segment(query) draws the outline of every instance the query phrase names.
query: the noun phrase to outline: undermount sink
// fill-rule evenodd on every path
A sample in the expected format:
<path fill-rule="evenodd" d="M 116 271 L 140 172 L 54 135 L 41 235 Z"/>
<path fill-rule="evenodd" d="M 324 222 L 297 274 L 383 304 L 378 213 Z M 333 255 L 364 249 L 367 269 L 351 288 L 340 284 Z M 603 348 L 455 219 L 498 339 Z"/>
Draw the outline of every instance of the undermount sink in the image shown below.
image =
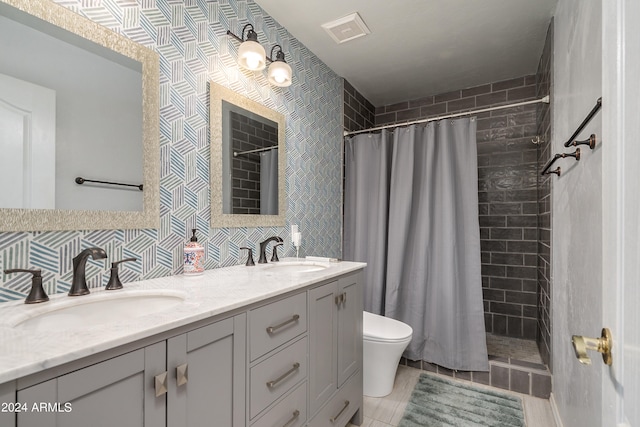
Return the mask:
<path fill-rule="evenodd" d="M 185 294 L 181 292 L 162 290 L 164 291 L 107 291 L 80 297 L 67 297 L 37 306 L 25 306 L 25 310 L 33 309 L 33 311 L 24 315 L 13 324 L 14 327 L 39 331 L 56 330 L 77 330 L 92 326 L 141 317 L 142 316 L 170 309 L 184 302 Z"/>
<path fill-rule="evenodd" d="M 288 261 L 284 262 L 274 263 L 269 264 L 267 268 L 273 272 L 284 273 L 303 273 L 319 271 L 328 268 L 328 265 L 319 262 L 303 261 Z"/>

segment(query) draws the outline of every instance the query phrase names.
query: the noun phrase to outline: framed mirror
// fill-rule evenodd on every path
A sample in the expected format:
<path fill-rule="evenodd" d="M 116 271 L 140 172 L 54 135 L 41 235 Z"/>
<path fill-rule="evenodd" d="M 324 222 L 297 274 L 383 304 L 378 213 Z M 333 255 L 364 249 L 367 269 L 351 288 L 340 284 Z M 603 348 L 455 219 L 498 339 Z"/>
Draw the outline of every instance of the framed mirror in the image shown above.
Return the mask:
<path fill-rule="evenodd" d="M 158 54 L 49 0 L 0 0 L 0 100 L 0 183 L 0 231 L 28 231 L 154 228 L 159 226 L 159 61 Z"/>
<path fill-rule="evenodd" d="M 286 207 L 285 174 L 286 162 L 285 131 L 285 120 L 283 115 L 259 103 L 240 95 L 229 89 L 211 82 L 210 87 L 211 163 L 210 171 L 211 185 L 211 227 L 239 227 L 284 226 Z"/>

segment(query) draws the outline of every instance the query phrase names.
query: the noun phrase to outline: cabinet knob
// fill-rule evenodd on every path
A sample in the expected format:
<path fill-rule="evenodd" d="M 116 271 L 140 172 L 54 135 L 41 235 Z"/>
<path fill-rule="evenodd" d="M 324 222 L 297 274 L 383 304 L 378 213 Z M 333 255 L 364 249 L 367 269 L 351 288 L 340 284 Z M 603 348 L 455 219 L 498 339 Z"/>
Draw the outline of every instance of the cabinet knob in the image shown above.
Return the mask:
<path fill-rule="evenodd" d="M 168 389 L 167 388 L 167 372 L 166 372 L 159 374 L 154 377 L 154 381 L 155 393 L 156 397 L 159 397 L 167 393 Z"/>
<path fill-rule="evenodd" d="M 176 367 L 176 376 L 177 386 L 179 387 L 187 384 L 188 380 L 188 364 L 186 363 Z"/>

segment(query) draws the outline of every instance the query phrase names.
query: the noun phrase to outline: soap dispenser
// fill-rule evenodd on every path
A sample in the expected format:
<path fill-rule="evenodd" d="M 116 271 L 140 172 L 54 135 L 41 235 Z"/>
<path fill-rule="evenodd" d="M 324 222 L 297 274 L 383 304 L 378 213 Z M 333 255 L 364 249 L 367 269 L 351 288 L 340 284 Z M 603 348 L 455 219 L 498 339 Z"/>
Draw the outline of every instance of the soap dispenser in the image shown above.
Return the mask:
<path fill-rule="evenodd" d="M 196 233 L 197 229 L 192 229 L 193 234 L 189 242 L 185 245 L 184 252 L 184 274 L 190 276 L 199 275 L 204 272 L 204 247 L 197 242 Z"/>

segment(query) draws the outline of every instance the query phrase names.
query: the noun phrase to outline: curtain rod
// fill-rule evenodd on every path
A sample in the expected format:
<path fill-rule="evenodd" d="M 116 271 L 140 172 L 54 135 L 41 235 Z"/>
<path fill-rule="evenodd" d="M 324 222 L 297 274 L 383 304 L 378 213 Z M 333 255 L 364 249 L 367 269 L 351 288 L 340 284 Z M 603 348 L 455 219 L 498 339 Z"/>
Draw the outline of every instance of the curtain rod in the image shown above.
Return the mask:
<path fill-rule="evenodd" d="M 348 132 L 344 131 L 343 136 L 355 135 L 356 134 L 372 132 L 385 129 L 406 126 L 451 118 L 459 117 L 502 109 L 539 103 L 549 103 L 550 99 L 548 95 L 542 98 L 533 100 L 487 108 L 452 114 L 436 117 L 401 123 L 399 123 L 381 126 L 368 129 Z"/>
<path fill-rule="evenodd" d="M 273 149 L 277 149 L 279 147 L 276 145 L 272 146 L 263 148 L 245 151 L 239 152 L 233 152 L 234 157 L 238 156 L 239 155 L 252 153 L 265 151 Z"/>

